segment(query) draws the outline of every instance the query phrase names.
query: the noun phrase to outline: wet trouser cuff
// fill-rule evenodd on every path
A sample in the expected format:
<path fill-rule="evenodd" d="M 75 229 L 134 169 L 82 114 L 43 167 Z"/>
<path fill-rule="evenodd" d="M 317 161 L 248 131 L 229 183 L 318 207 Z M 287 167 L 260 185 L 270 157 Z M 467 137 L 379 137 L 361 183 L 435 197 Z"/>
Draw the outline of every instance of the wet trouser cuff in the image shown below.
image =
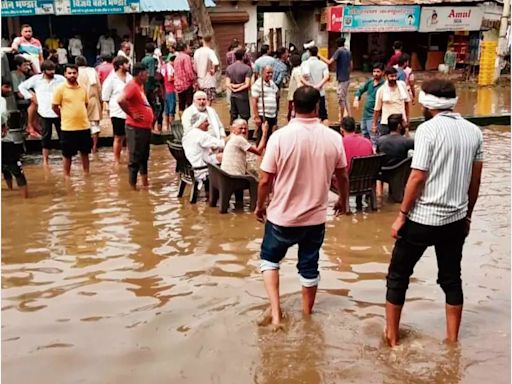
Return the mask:
<path fill-rule="evenodd" d="M 269 270 L 279 270 L 280 268 L 279 263 L 270 262 L 270 261 L 262 259 L 260 265 L 260 270 L 262 273 Z"/>
<path fill-rule="evenodd" d="M 320 274 L 315 278 L 309 278 L 311 279 L 306 278 L 299 274 L 299 280 L 301 285 L 306 288 L 313 287 L 317 286 L 320 280 Z"/>

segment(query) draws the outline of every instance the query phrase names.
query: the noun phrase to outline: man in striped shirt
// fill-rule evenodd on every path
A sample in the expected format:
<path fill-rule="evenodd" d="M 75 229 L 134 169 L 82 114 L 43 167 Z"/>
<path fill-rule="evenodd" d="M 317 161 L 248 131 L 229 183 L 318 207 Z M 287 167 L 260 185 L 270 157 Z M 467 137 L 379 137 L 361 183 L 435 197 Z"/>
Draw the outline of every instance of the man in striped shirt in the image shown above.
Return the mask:
<path fill-rule="evenodd" d="M 438 282 L 446 295 L 446 334 L 448 342 L 457 342 L 463 306 L 463 297 L 461 277 L 461 264 L 463 244 L 469 232 L 472 212 L 478 197 L 483 161 L 482 143 L 483 139 L 480 129 L 453 111 L 457 98 L 454 84 L 448 80 L 434 79 L 424 83 L 419 98 L 426 121 L 418 127 L 415 137 L 415 151 L 411 167 L 412 169 L 405 191 L 399 214 L 392 226 L 392 235 L 396 240 L 387 276 L 386 311 L 386 338 L 390 346 L 398 345 L 398 331 L 401 312 L 409 282 L 415 265 L 429 246 L 435 246 L 438 268 Z"/>
<path fill-rule="evenodd" d="M 277 122 L 277 114 L 279 103 L 279 89 L 273 81 L 271 80 L 273 75 L 273 67 L 267 65 L 262 69 L 260 78 L 254 82 L 251 88 L 251 101 L 253 112 L 253 119 L 258 128 L 257 133 L 257 141 L 258 145 L 262 136 L 261 126 L 263 122 L 267 121 L 269 125 L 269 130 L 267 140 L 276 128 Z"/>

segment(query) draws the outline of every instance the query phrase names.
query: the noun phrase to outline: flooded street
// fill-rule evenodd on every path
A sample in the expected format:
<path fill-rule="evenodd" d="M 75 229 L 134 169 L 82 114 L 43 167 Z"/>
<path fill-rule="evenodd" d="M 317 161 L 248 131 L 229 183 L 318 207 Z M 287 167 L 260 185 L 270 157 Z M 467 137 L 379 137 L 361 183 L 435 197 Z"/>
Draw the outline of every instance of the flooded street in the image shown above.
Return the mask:
<path fill-rule="evenodd" d="M 380 211 L 328 219 L 326 239 L 320 258 L 321 280 L 315 314 L 310 320 L 302 318 L 300 289 L 295 268 L 296 249 L 291 249 L 281 268 L 281 290 L 287 319 L 285 332 L 275 333 L 255 325 L 267 302 L 259 269 L 259 249 L 263 228 L 247 210 L 222 215 L 202 201 L 192 207 L 185 198 L 178 201 L 174 165 L 166 146 L 152 147 L 149 192 L 129 192 L 125 168 L 108 172 L 113 157 L 106 147 L 91 161 L 92 178 L 82 181 L 78 164 L 73 167 L 71 184 L 64 184 L 59 154 L 53 153 L 51 171 L 44 172 L 37 156 L 28 159 L 26 169 L 32 198 L 22 202 L 17 192 L 2 191 L 2 371 L 4 383 L 273 383 L 509 383 L 510 368 L 510 127 L 489 127 L 484 129 L 486 161 L 480 199 L 474 211 L 472 231 L 466 243 L 463 264 L 465 304 L 459 347 L 444 346 L 444 295 L 436 283 L 436 263 L 433 249 L 429 249 L 416 268 L 403 315 L 403 345 L 392 351 L 383 344 L 385 276 L 393 244 L 389 230 L 399 206 L 380 201 Z"/>

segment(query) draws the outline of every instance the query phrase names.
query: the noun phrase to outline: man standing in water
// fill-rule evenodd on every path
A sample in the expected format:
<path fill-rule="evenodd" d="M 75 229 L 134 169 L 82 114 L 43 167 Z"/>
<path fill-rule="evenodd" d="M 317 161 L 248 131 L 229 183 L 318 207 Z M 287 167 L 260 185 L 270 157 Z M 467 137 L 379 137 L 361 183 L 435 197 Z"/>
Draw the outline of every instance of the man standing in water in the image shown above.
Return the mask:
<path fill-rule="evenodd" d="M 261 249 L 261 268 L 266 290 L 270 300 L 272 322 L 273 326 L 279 326 L 282 318 L 279 297 L 279 263 L 284 257 L 289 247 L 298 244 L 298 268 L 302 287 L 303 311 L 306 315 L 311 315 L 316 295 L 317 287 L 320 278 L 318 267 L 319 251 L 324 239 L 328 197 L 331 178 L 334 172 L 338 180 L 339 198 L 335 206 L 335 214 L 345 213 L 348 189 L 347 166 L 345 153 L 338 134 L 332 130 L 326 128 L 318 119 L 320 92 L 313 87 L 305 86 L 295 90 L 294 101 L 296 116 L 288 125 L 276 131 L 269 140 L 265 154 L 261 164 L 261 172 L 258 190 L 258 200 L 255 214 L 259 222 L 265 222 L 265 231 Z M 266 204 L 271 188 L 274 194 L 268 206 L 268 219 Z"/>
<path fill-rule="evenodd" d="M 154 118 L 153 111 L 146 97 L 144 90 L 144 85 L 148 78 L 148 69 L 142 64 L 138 63 L 133 66 L 133 79 L 126 85 L 122 94 L 118 101 L 120 107 L 126 114 L 126 136 L 129 155 L 129 182 L 130 186 L 133 190 L 137 190 L 137 178 L 139 171 L 141 176 L 143 187 L 146 188 L 149 186 L 148 179 L 148 163 L 150 152 L 150 146 L 151 132 L 154 122 Z"/>
<path fill-rule="evenodd" d="M 455 86 L 451 81 L 440 79 L 434 79 L 424 83 L 419 98 L 426 121 L 418 127 L 415 137 L 415 151 L 411 167 L 412 168 L 398 216 L 392 226 L 392 236 L 397 239 L 393 251 L 387 277 L 386 310 L 386 329 L 385 336 L 390 346 L 396 346 L 399 342 L 399 322 L 409 280 L 415 266 L 428 246 L 434 246 L 438 264 L 438 282 L 446 295 L 446 338 L 448 342 L 457 342 L 463 306 L 463 295 L 461 277 L 461 264 L 463 244 L 470 229 L 472 212 L 478 197 L 483 162 L 482 135 L 480 128 L 469 122 L 453 111 L 457 101 Z"/>
<path fill-rule="evenodd" d="M 52 107 L 57 116 L 61 118 L 61 144 L 63 159 L 64 172 L 66 180 L 70 177 L 71 165 L 73 156 L 80 152 L 84 175 L 89 176 L 89 154 L 91 153 L 92 143 L 90 125 L 87 112 L 87 104 L 88 102 L 87 91 L 78 84 L 78 66 L 73 64 L 68 64 L 65 69 L 65 74 L 66 82 L 58 86 L 53 92 Z"/>

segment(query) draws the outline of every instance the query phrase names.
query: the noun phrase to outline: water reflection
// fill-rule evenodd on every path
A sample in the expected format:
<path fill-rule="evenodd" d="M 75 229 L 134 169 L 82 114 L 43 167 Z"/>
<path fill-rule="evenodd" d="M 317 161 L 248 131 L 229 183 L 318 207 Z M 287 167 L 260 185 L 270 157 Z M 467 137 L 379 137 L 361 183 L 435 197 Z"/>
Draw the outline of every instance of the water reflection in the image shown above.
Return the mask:
<path fill-rule="evenodd" d="M 300 291 L 296 269 L 296 249 L 291 249 L 281 267 L 283 307 L 288 316 L 286 331 L 275 334 L 254 324 L 267 303 L 258 268 L 258 256 L 263 229 L 247 209 L 222 215 L 202 201 L 195 205 L 176 198 L 177 186 L 170 155 L 165 147 L 153 147 L 150 168 L 151 186 L 149 192 L 128 192 L 126 169 L 108 169 L 113 157 L 108 149 L 99 153 L 91 164 L 92 176 L 85 182 L 77 171 L 68 186 L 62 180 L 59 161 L 45 174 L 33 157 L 25 169 L 34 198 L 22 202 L 17 193 L 2 190 L 2 371 L 6 383 L 53 383 L 57 382 L 190 383 L 437 383 L 510 382 L 510 127 L 491 127 L 484 130 L 485 165 L 480 199 L 475 209 L 472 232 L 466 243 L 463 265 L 465 307 L 460 348 L 450 349 L 441 343 L 444 336 L 444 295 L 436 283 L 436 261 L 432 250 L 417 264 L 403 315 L 404 335 L 402 349 L 391 351 L 383 344 L 385 276 L 393 243 L 388 231 L 398 206 L 379 200 L 379 211 L 334 218 L 330 212 L 325 243 L 320 258 L 321 281 L 315 313 L 309 321 L 302 317 Z"/>

